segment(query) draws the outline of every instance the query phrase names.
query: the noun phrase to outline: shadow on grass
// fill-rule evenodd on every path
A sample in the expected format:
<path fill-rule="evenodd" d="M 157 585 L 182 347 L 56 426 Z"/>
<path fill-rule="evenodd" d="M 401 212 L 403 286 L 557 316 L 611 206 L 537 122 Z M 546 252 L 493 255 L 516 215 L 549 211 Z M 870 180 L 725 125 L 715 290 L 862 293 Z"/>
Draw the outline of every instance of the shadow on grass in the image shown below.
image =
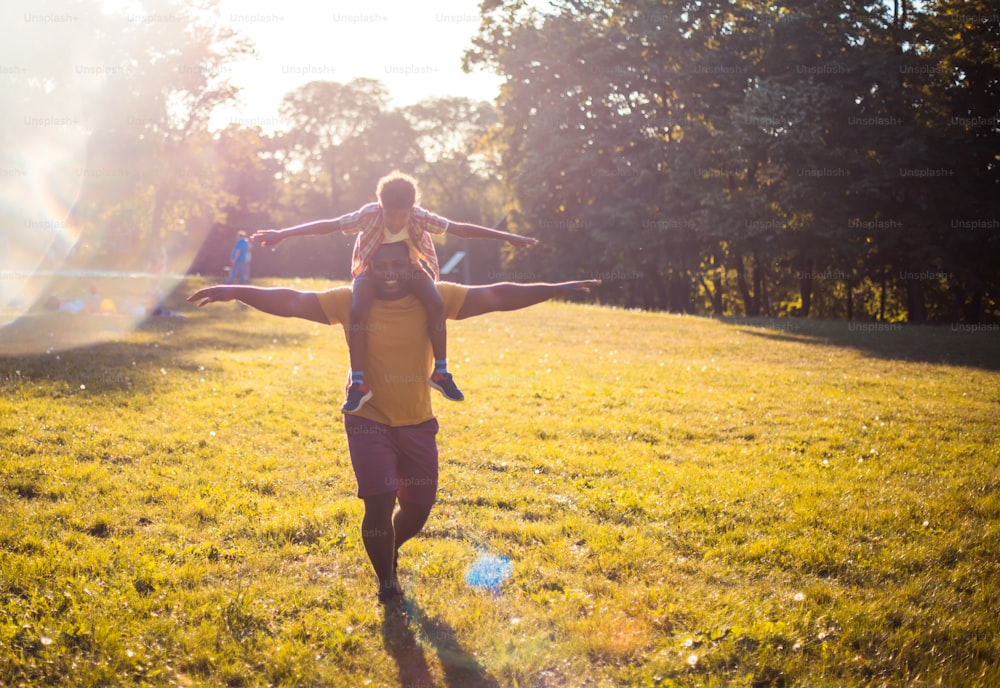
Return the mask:
<path fill-rule="evenodd" d="M 163 368 L 195 373 L 199 367 L 191 361 L 193 352 L 214 350 L 228 352 L 269 348 L 274 345 L 276 336 L 283 342 L 291 338 L 288 334 L 276 335 L 262 315 L 235 304 L 226 304 L 238 312 L 214 319 L 209 311 L 192 311 L 179 316 L 151 316 L 138 322 L 95 315 L 56 313 L 31 314 L 0 330 L 0 386 L 31 384 L 36 381 L 63 382 L 75 389 L 82 384 L 93 393 L 131 392 L 143 387 L 145 382 L 159 377 Z"/>
<path fill-rule="evenodd" d="M 445 684 L 451 688 L 500 688 L 499 682 L 490 675 L 485 667 L 458 642 L 454 629 L 441 619 L 425 616 L 414 600 L 408 599 L 399 607 L 386 607 L 382 630 L 385 647 L 397 663 L 399 685 L 416 688 L 435 685 L 424 652 L 417 640 L 411 621 L 415 622 L 420 633 L 434 648 L 443 671 Z"/>
<path fill-rule="evenodd" d="M 992 371 L 1000 371 L 1000 331 L 996 326 L 948 325 L 935 326 L 894 323 L 764 318 L 724 318 L 717 321 L 736 328 L 742 333 L 778 342 L 827 345 L 854 349 L 867 356 L 890 360 L 919 362 L 975 368 Z"/>

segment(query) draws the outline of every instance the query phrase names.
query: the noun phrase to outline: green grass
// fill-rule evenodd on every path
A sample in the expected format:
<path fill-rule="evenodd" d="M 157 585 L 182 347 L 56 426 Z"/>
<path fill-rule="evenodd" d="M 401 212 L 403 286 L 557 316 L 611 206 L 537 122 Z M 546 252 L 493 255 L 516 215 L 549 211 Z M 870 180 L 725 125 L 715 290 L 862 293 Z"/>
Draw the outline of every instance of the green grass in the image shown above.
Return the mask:
<path fill-rule="evenodd" d="M 201 283 L 192 280 L 171 301 L 187 317 L 151 319 L 127 337 L 70 351 L 0 358 L 0 677 L 1 685 L 382 686 L 992 686 L 1000 683 L 1000 517 L 1000 338 L 996 333 L 909 327 L 871 332 L 846 323 L 760 320 L 725 321 L 555 303 L 450 324 L 452 367 L 468 399 L 463 405 L 440 403 L 441 497 L 422 536 L 405 547 L 400 565 L 408 615 L 382 613 L 360 537 L 360 516 L 339 413 L 347 351 L 342 330 L 266 316 L 230 303 L 188 310 L 180 298 Z M 496 594 L 467 586 L 463 575 L 482 550 L 511 558 L 514 573 Z M 38 313 L 42 326 L 80 316 Z"/>

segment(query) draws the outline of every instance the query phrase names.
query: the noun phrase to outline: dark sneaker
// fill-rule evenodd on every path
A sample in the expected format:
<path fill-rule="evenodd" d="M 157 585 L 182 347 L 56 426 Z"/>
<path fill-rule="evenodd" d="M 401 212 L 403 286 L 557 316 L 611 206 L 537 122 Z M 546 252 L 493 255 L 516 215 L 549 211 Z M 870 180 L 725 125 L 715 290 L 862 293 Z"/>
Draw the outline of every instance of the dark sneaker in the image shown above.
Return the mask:
<path fill-rule="evenodd" d="M 378 601 L 383 604 L 388 604 L 397 601 L 402 601 L 403 593 L 397 584 L 390 587 L 380 587 L 377 596 Z"/>
<path fill-rule="evenodd" d="M 357 411 L 372 397 L 372 393 L 369 387 L 362 383 L 353 383 L 349 388 L 347 394 L 347 398 L 341 409 L 342 413 L 353 413 Z"/>
<path fill-rule="evenodd" d="M 428 381 L 429 385 L 440 392 L 447 399 L 453 401 L 464 401 L 464 395 L 454 383 L 452 375 L 448 373 L 434 372 Z"/>

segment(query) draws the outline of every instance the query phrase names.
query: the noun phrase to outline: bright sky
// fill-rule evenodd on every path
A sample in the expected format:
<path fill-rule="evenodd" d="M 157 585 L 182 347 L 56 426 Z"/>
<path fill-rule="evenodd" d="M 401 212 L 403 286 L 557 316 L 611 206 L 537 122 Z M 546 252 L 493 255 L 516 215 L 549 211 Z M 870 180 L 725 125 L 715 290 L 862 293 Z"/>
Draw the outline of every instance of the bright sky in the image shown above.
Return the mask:
<path fill-rule="evenodd" d="M 462 57 L 480 26 L 479 0 L 440 0 L 425 4 L 408 0 L 338 0 L 332 3 L 312 0 L 220 0 L 221 18 L 255 43 L 259 58 L 232 67 L 231 81 L 242 88 L 240 105 L 219 115 L 212 127 L 235 121 L 250 126 L 257 124 L 267 131 L 282 128 L 277 109 L 283 94 L 314 79 L 345 83 L 358 76 L 377 79 L 387 86 L 393 106 L 409 105 L 428 98 L 447 95 L 494 101 L 502 80 L 498 76 L 479 70 L 467 75 L 461 68 Z"/>

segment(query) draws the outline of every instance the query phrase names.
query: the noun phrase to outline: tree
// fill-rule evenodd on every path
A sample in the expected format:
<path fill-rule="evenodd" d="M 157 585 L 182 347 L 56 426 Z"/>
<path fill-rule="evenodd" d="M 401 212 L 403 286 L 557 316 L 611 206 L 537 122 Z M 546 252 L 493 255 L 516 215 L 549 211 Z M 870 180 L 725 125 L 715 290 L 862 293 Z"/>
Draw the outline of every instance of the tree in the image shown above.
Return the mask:
<path fill-rule="evenodd" d="M 491 128 L 497 124 L 496 112 L 490 104 L 459 97 L 432 98 L 401 110 L 417 136 L 416 141 L 422 153 L 422 159 L 413 170 L 420 184 L 421 204 L 435 212 L 456 220 L 488 225 L 500 220 L 503 209 L 503 190 L 494 161 L 485 154 L 485 142 Z M 464 257 L 459 264 L 461 269 L 446 277 L 469 283 L 484 283 L 496 281 L 503 277 L 500 243 L 446 237 L 445 245 L 438 249 L 442 267 L 456 251 L 463 251 Z"/>
<path fill-rule="evenodd" d="M 89 130 L 86 184 L 75 210 L 75 219 L 88 227 L 78 258 L 124 267 L 131 258 L 122 247 L 142 245 L 163 246 L 174 268 L 186 268 L 212 223 L 220 217 L 220 170 L 213 158 L 213 140 L 207 126 L 212 112 L 235 97 L 236 89 L 229 83 L 226 65 L 251 52 L 250 45 L 218 20 L 217 2 L 204 2 L 195 7 L 161 0 L 125 10 L 94 12 L 90 62 L 105 77 L 100 88 L 85 91 L 84 124 Z M 134 264 L 127 267 L 145 269 L 151 266 Z"/>
<path fill-rule="evenodd" d="M 484 22 L 466 62 L 485 65 L 508 77 L 499 102 L 502 127 L 493 139 L 517 221 L 536 225 L 549 247 L 524 259 L 566 274 L 574 270 L 613 271 L 623 265 L 636 266 L 642 279 L 601 296 L 628 305 L 676 309 L 695 307 L 754 315 L 811 314 L 817 305 L 826 316 L 925 319 L 977 318 L 996 290 L 996 231 L 976 241 L 947 230 L 946 225 L 992 226 L 997 216 L 997 25 L 987 3 L 933 2 L 915 9 L 908 3 L 790 1 L 777 4 L 748 0 L 737 2 L 563 1 L 543 15 L 522 2 L 483 2 Z M 961 221 L 955 213 L 956 202 L 968 210 Z"/>
<path fill-rule="evenodd" d="M 248 128 L 236 125 L 231 125 L 217 134 L 214 142 L 213 161 L 221 171 L 220 190 L 225 200 L 220 208 L 223 218 L 214 224 L 191 268 L 191 272 L 220 274 L 229 263 L 229 257 L 238 232 L 242 230 L 250 234 L 258 230 L 272 227 L 280 196 L 278 180 L 282 167 L 274 155 L 275 140 L 256 127 Z M 259 250 L 254 258 L 254 273 L 272 272 L 276 269 L 271 254 Z"/>
<path fill-rule="evenodd" d="M 305 84 L 285 96 L 280 107 L 280 113 L 289 126 L 282 139 L 286 167 L 325 188 L 330 208 L 345 208 L 370 197 L 370 193 L 359 192 L 354 160 L 343 154 L 342 147 L 358 149 L 358 141 L 373 142 L 367 135 L 378 122 L 383 130 L 387 129 L 383 120 L 388 104 L 388 92 L 382 83 L 372 79 L 360 78 L 344 84 L 326 81 L 316 81 Z"/>

